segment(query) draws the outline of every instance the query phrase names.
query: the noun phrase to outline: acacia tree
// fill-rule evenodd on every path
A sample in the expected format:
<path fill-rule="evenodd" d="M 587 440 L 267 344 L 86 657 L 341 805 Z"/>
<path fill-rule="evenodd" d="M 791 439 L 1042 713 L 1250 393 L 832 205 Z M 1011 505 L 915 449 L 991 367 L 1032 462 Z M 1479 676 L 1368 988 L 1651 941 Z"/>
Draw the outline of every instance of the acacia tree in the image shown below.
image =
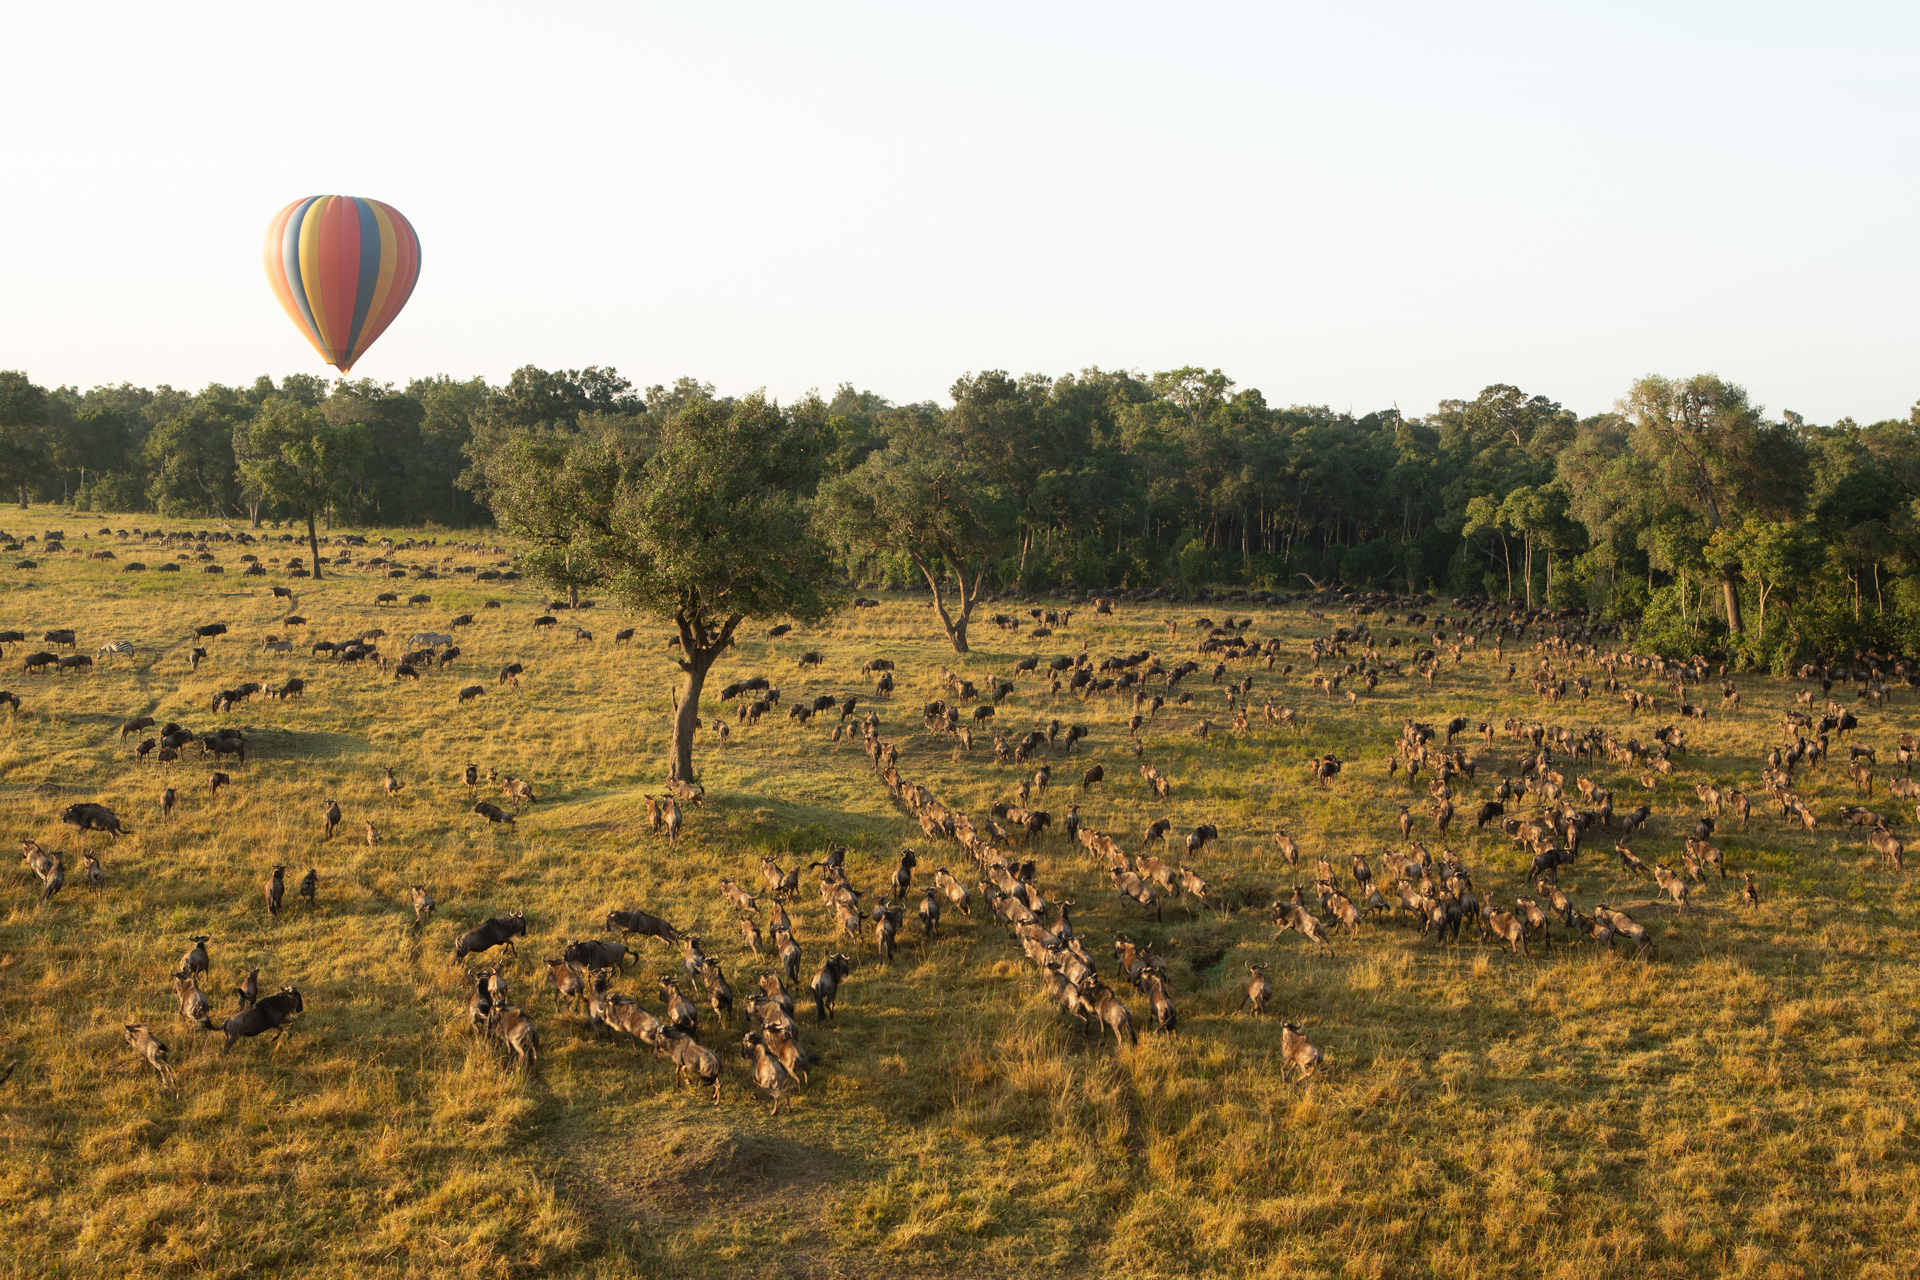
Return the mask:
<path fill-rule="evenodd" d="M 972 611 L 984 593 L 987 571 L 994 556 L 1011 553 L 1017 517 L 1010 502 L 965 458 L 953 439 L 931 423 L 923 423 L 912 429 L 895 430 L 886 450 L 872 454 L 860 466 L 822 487 L 818 509 L 822 524 L 843 545 L 870 553 L 905 555 L 921 573 L 932 592 L 935 611 L 956 654 L 969 652 L 967 632 Z"/>
<path fill-rule="evenodd" d="M 671 619 L 679 635 L 682 679 L 674 712 L 669 778 L 694 781 L 692 747 L 706 675 L 747 617 L 785 616 L 812 623 L 833 607 L 823 590 L 832 571 L 826 547 L 812 527 L 803 502 L 817 472 L 817 445 L 791 415 L 757 395 L 735 403 L 691 398 L 664 421 L 657 451 L 623 453 L 613 441 L 554 440 L 566 456 L 556 484 L 576 483 L 585 491 L 579 501 L 562 501 L 549 486 L 515 483 L 489 486 L 495 516 L 512 531 L 546 527 L 555 539 L 532 567 L 553 585 L 559 548 L 635 610 Z"/>
<path fill-rule="evenodd" d="M 239 475 L 245 490 L 291 509 L 306 520 L 314 579 L 324 576 L 317 541 L 316 518 L 346 489 L 366 451 L 365 428 L 358 424 L 331 425 L 319 410 L 278 396 L 268 399 L 246 427 L 246 442 Z"/>

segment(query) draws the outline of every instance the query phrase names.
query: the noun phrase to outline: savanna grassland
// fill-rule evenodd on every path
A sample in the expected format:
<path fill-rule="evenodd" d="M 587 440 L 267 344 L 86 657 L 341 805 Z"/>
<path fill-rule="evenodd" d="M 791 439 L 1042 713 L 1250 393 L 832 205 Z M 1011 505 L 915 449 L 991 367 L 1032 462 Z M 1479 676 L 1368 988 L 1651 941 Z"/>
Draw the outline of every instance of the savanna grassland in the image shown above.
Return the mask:
<path fill-rule="evenodd" d="M 321 582 L 239 578 L 241 545 L 212 546 L 225 575 L 120 572 L 172 553 L 77 530 L 68 551 L 0 572 L 0 629 L 76 628 L 80 653 L 121 638 L 136 647 L 82 675 L 22 675 L 16 645 L 0 667 L 24 706 L 0 715 L 0 795 L 10 835 L 65 852 L 70 885 L 50 903 L 17 863 L 0 916 L 0 1153 L 0 1272 L 10 1275 L 619 1276 L 643 1275 L 1908 1276 L 1920 1270 L 1913 891 L 1836 820 L 1853 787 L 1833 763 L 1795 779 L 1822 822 L 1812 835 L 1764 810 L 1720 832 L 1731 877 L 1699 887 L 1684 913 L 1623 872 L 1600 832 L 1559 881 L 1582 910 L 1606 900 L 1651 928 L 1657 960 L 1537 939 L 1531 961 L 1467 933 L 1436 945 L 1403 913 L 1336 938 L 1331 958 L 1273 926 L 1265 906 L 1326 855 L 1346 878 L 1350 854 L 1394 847 L 1398 806 L 1426 796 L 1385 769 L 1402 720 L 1534 718 L 1646 740 L 1672 713 L 1631 715 L 1617 697 L 1543 706 L 1486 651 L 1426 682 L 1392 677 L 1353 707 L 1307 687 L 1307 642 L 1345 619 L 1260 609 L 1247 635 L 1282 637 L 1292 676 L 1253 665 L 1254 728 L 1238 737 L 1205 670 L 1146 729 L 1144 755 L 1174 781 L 1172 801 L 1155 803 L 1139 780 L 1120 698 L 1080 704 L 1025 676 L 994 722 L 1009 738 L 1054 716 L 1092 731 L 1037 804 L 1114 834 L 1132 849 L 1153 817 L 1220 828 L 1196 866 L 1230 904 L 1147 919 L 1058 831 L 1033 844 L 1044 890 L 1078 900 L 1075 923 L 1142 1029 L 1137 1049 L 1089 1039 L 1041 996 L 1035 968 L 978 906 L 884 965 L 864 940 L 834 1023 L 801 1031 L 818 1064 L 794 1105 L 771 1117 L 733 1052 L 744 1025 L 700 1030 L 727 1063 L 721 1105 L 675 1082 L 669 1064 L 553 1011 L 537 963 L 620 907 L 647 907 L 702 937 L 740 991 L 756 970 L 716 885 L 723 875 L 758 893 L 762 854 L 791 866 L 844 842 L 850 879 L 877 898 L 903 843 L 974 883 L 957 846 L 931 846 L 831 720 L 795 727 L 783 706 L 820 693 L 870 695 L 864 659 L 893 658 L 900 689 L 879 713 L 904 775 L 977 817 L 1028 774 L 921 726 L 943 664 L 982 683 L 1028 654 L 1192 653 L 1195 620 L 1249 607 L 1123 605 L 1034 642 L 976 624 L 974 653 L 952 654 L 920 598 L 889 599 L 771 642 L 758 619 L 707 686 L 764 673 L 785 695 L 772 718 L 696 747 L 707 800 L 676 847 L 648 832 L 640 797 L 662 786 L 672 681 L 663 624 L 600 606 L 573 616 L 597 642 L 531 628 L 547 597 L 535 586 L 452 575 L 502 558 L 440 546 L 393 553 L 440 573 L 423 608 L 375 606 L 388 582 L 362 549 Z M 1758 767 L 1797 685 L 1746 676 L 1742 710 L 1689 725 L 1677 777 L 1660 782 L 1640 856 L 1676 865 L 1699 781 L 1737 784 L 1759 799 Z M 542 1032 L 538 1070 L 521 1075 L 466 1028 L 467 977 L 448 958 L 457 931 L 515 908 L 530 921 L 509 985 Z M 194 934 L 208 934 L 215 1022 L 247 968 L 303 991 L 307 1010 L 286 1040 L 236 1045 L 180 1021 L 169 979 Z M 413 683 L 308 656 L 307 643 L 385 628 L 385 648 L 469 611 L 458 664 Z M 245 730 L 250 755 L 216 798 L 196 750 L 171 766 L 135 762 L 117 726 L 139 715 Z M 1423 820 L 1415 837 L 1458 851 L 1482 896 L 1506 906 L 1526 885 L 1527 857 L 1494 831 L 1437 837 Z M 1179 1032 L 1153 1034 L 1145 1001 L 1115 976 L 1109 944 L 1121 930 L 1166 954 Z M 508 828 L 476 818 L 458 772 L 469 762 L 531 781 L 539 799 Z M 320 873 L 318 904 L 267 916 L 260 889 L 272 863 Z M 791 906 L 809 974 L 834 939 L 810 876 Z M 637 938 L 642 961 L 617 987 L 658 1013 L 654 977 L 679 972 L 678 950 Z M 1295 1020 L 1327 1054 L 1323 1073 L 1302 1085 L 1282 1076 L 1281 1021 Z M 60 809 L 78 799 L 111 803 L 133 832 L 117 841 L 61 826 Z M 220 688 L 305 678 L 305 699 L 208 711 Z M 140 1019 L 171 1046 L 178 1083 L 166 1088 L 121 1038 Z M 1465 818 L 1523 750 L 1500 737 L 1457 803 Z M 1857 734 L 1889 758 L 1895 732 L 1920 728 L 1909 692 Z M 1277 991 L 1268 1017 L 1237 1013 L 1248 962 L 1265 963 Z M 1594 765 L 1622 811 L 1646 796 L 1637 774 Z M 1256 711 L 1266 697 L 1301 710 L 1302 733 L 1265 726 Z M 190 672 L 191 628 L 218 620 L 231 629 Z M 1313 787 L 1304 762 L 1329 750 L 1348 762 L 1331 787 Z M 293 584 L 306 626 L 289 629 L 266 584 Z M 78 872 L 82 849 L 102 857 L 107 887 L 91 896 Z M 429 885 L 439 914 L 417 928 L 406 893 Z M 1305 855 L 1290 872 L 1269 839 L 1284 824 Z M 1763 905 L 1738 904 L 1743 870 L 1758 872 Z M 302 639 L 292 657 L 263 654 L 267 634 Z M 1079 798 L 1074 782 L 1094 762 L 1110 780 Z M 340 832 L 321 840 L 325 799 L 346 811 Z M 528 668 L 517 690 L 492 678 L 510 660 Z"/>

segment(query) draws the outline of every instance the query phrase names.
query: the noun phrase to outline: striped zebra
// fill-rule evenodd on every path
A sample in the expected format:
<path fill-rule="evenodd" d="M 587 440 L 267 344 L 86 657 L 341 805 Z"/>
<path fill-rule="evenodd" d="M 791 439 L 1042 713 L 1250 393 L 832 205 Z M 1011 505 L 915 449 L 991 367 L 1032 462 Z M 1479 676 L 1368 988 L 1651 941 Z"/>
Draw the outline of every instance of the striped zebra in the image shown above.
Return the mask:
<path fill-rule="evenodd" d="M 110 656 L 122 656 L 131 657 L 134 651 L 134 647 L 130 641 L 122 640 L 116 640 L 100 647 L 96 656 L 102 658 Z"/>

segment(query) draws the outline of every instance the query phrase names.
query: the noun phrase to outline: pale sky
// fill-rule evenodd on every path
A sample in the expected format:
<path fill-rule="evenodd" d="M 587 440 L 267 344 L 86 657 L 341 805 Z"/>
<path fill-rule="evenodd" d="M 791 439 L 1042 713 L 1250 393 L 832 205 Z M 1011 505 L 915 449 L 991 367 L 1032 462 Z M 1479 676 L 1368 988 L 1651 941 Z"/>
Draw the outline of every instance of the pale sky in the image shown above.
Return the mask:
<path fill-rule="evenodd" d="M 1813 421 L 1901 417 L 1920 395 L 1918 9 L 1910 4 L 988 4 L 22 4 L 1 7 L 0 363 L 49 384 L 246 382 L 261 372 L 330 373 L 276 305 L 259 265 L 265 223 L 287 201 L 320 192 L 376 197 L 402 210 L 420 234 L 424 267 L 412 302 L 354 371 L 381 380 L 611 363 L 642 386 L 690 373 L 732 393 L 763 386 L 782 399 L 847 381 L 900 400 L 943 399 L 960 372 L 1216 366 L 1276 402 L 1419 411 L 1506 381 L 1588 413 L 1606 409 L 1638 374 L 1716 372 Z"/>

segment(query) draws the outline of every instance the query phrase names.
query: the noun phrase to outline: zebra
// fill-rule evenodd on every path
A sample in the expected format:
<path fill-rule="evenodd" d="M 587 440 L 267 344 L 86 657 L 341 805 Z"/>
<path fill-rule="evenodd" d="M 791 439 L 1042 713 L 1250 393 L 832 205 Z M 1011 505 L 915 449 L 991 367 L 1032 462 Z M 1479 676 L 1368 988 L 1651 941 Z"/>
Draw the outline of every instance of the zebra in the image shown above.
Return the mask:
<path fill-rule="evenodd" d="M 120 656 L 131 657 L 134 652 L 134 647 L 130 641 L 122 640 L 116 640 L 101 646 L 96 656 L 102 658 L 110 656 Z"/>

